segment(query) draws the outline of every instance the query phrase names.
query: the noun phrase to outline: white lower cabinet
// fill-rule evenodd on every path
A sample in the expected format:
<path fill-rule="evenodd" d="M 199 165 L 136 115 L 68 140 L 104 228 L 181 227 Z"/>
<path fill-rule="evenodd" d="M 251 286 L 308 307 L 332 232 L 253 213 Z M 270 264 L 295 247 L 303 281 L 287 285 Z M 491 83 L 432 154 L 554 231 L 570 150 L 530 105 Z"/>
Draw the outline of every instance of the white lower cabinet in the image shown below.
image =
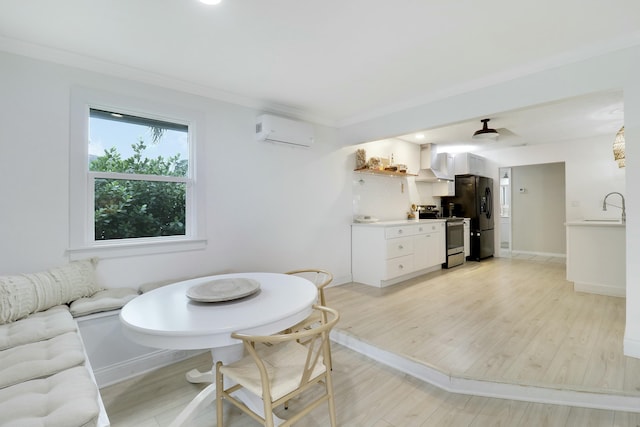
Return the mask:
<path fill-rule="evenodd" d="M 443 181 L 432 183 L 432 195 L 440 197 L 443 196 L 455 196 L 455 183 L 452 179 L 452 181 Z"/>
<path fill-rule="evenodd" d="M 403 275 L 414 270 L 414 260 L 412 255 L 408 255 L 406 256 L 399 257 L 386 260 L 386 274 L 385 278 L 389 279 Z"/>
<path fill-rule="evenodd" d="M 430 230 L 424 233 L 419 234 L 414 237 L 414 264 L 415 270 L 420 270 L 443 264 L 446 260 L 445 245 L 444 223 L 429 226 Z"/>
<path fill-rule="evenodd" d="M 379 287 L 390 285 L 440 268 L 445 259 L 445 221 L 435 220 L 425 223 L 401 225 L 387 225 L 383 223 L 369 224 L 354 224 L 352 228 L 352 269 L 353 281 Z"/>

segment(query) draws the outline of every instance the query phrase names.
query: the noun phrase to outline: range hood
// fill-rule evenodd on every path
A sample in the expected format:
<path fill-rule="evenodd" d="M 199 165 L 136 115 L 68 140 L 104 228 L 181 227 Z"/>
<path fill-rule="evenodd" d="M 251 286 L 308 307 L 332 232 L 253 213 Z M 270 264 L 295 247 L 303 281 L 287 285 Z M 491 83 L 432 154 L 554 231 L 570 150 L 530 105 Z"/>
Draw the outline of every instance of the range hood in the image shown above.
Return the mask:
<path fill-rule="evenodd" d="M 421 146 L 420 155 L 420 169 L 415 180 L 423 182 L 454 181 L 452 166 L 452 157 L 446 153 L 437 153 L 435 145 L 429 144 L 425 144 Z"/>

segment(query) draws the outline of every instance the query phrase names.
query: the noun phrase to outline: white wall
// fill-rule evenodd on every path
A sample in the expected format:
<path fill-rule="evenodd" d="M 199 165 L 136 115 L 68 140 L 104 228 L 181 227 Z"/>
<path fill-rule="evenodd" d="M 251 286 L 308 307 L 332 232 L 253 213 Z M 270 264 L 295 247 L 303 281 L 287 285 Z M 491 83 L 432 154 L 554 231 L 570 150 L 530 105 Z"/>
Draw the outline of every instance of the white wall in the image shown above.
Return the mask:
<path fill-rule="evenodd" d="M 410 208 L 411 204 L 434 204 L 431 195 L 431 184 L 421 183 L 416 183 L 413 176 L 399 177 L 379 176 L 354 172 L 352 176 L 353 216 L 364 215 L 374 216 L 380 220 L 393 220 L 406 219 Z M 393 153 L 395 163 L 405 164 L 408 168 L 408 174 L 416 174 L 420 166 L 420 145 L 396 139 L 387 139 L 358 145 L 352 147 L 354 154 L 356 149 L 364 149 L 366 153 L 366 158 L 377 157 L 389 158 Z M 351 158 L 355 168 L 355 153 Z"/>
<path fill-rule="evenodd" d="M 0 274 L 39 270 L 66 262 L 69 230 L 68 187 L 69 93 L 73 85 L 80 85 L 182 105 L 205 112 L 207 120 L 207 190 L 208 194 L 207 221 L 208 248 L 204 251 L 109 260 L 100 265 L 101 278 L 110 286 L 129 286 L 145 281 L 222 270 L 281 270 L 308 265 L 331 269 L 338 279 L 350 276 L 350 223 L 352 215 L 353 145 L 482 116 L 602 90 L 623 89 L 625 98 L 626 183 L 640 183 L 640 47 L 634 47 L 553 69 L 345 127 L 337 133 L 332 129 L 316 126 L 316 145 L 308 152 L 258 143 L 253 140 L 254 121 L 257 111 L 207 99 L 7 54 L 0 54 L 0 206 Z M 579 179 L 589 173 L 601 187 L 591 191 L 596 194 L 616 190 L 618 173 L 612 171 L 613 182 L 569 161 L 589 148 L 575 146 L 561 154 L 555 150 L 544 150 L 546 161 L 526 160 L 531 163 L 565 161 L 567 174 L 567 202 L 587 209 L 567 212 L 567 219 L 597 211 L 595 200 L 584 198 Z M 640 263 L 640 240 L 627 238 L 627 325 L 625 333 L 625 353 L 640 358 Z M 628 236 L 640 236 L 640 187 L 626 184 Z M 497 165 L 513 166 L 512 162 L 495 158 Z"/>
<path fill-rule="evenodd" d="M 566 255 L 565 210 L 565 172 L 564 163 L 545 163 L 545 164 L 511 167 L 512 196 L 511 217 L 513 234 L 512 239 L 512 252 L 561 255 Z"/>
<path fill-rule="evenodd" d="M 485 88 L 455 96 L 341 128 L 340 139 L 344 144 L 355 144 L 391 136 L 407 134 L 416 131 L 543 103 L 605 90 L 623 89 L 625 104 L 626 169 L 623 178 L 627 203 L 627 236 L 640 236 L 640 187 L 630 184 L 640 181 L 640 51 L 640 47 L 636 46 L 589 59 L 543 71 Z M 544 154 L 538 153 L 544 160 L 529 158 L 519 161 L 526 164 L 565 161 L 567 178 L 567 201 L 572 208 L 567 210 L 567 220 L 580 216 L 590 216 L 598 211 L 596 199 L 610 191 L 615 191 L 621 181 L 619 172 L 614 169 L 609 173 L 600 174 L 589 169 L 582 170 L 580 161 L 571 162 L 583 154 L 588 155 L 589 143 L 585 146 L 562 144 L 561 152 L 547 147 Z M 627 305 L 625 339 L 625 354 L 640 357 L 640 264 L 636 262 L 640 255 L 640 240 L 627 237 L 627 285 Z M 580 180 L 586 176 L 593 181 L 589 195 Z M 516 154 L 520 160 L 530 147 L 524 147 Z M 513 166 L 513 161 L 504 161 L 501 166 Z M 573 210 L 573 202 L 577 202 L 579 210 Z M 497 166 L 501 165 L 497 163 L 493 177 L 497 179 Z"/>
<path fill-rule="evenodd" d="M 69 239 L 69 222 L 69 95 L 72 87 L 79 86 L 113 92 L 199 111 L 206 116 L 206 188 L 207 192 L 206 227 L 208 244 L 205 250 L 101 260 L 98 271 L 102 284 L 109 287 L 136 286 L 145 282 L 220 271 L 283 271 L 296 268 L 321 267 L 333 272 L 337 282 L 350 280 L 351 165 L 346 162 L 351 150 L 338 147 L 335 129 L 315 125 L 315 145 L 309 149 L 259 142 L 254 140 L 255 119 L 259 111 L 226 103 L 9 54 L 0 53 L 0 189 L 0 274 L 38 271 L 67 262 Z"/>
<path fill-rule="evenodd" d="M 613 158 L 612 148 L 613 138 L 595 137 L 594 138 L 560 142 L 548 144 L 519 147 L 501 150 L 482 152 L 483 156 L 491 160 L 493 164 L 498 165 L 494 168 L 497 175 L 497 167 L 508 167 L 561 162 L 565 163 L 566 220 L 571 221 L 583 219 L 606 218 L 619 218 L 620 212 L 613 207 L 604 213 L 602 207 L 603 198 L 608 192 L 617 191 L 626 194 L 625 180 L 628 168 L 619 168 Z"/>

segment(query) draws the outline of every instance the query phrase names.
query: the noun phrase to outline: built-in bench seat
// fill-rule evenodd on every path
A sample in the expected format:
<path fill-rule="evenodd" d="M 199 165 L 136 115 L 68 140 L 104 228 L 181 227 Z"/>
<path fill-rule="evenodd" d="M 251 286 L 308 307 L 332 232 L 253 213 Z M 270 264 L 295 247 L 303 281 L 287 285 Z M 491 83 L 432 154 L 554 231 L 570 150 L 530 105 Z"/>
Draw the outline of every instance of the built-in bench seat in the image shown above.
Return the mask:
<path fill-rule="evenodd" d="M 46 311 L 35 313 L 17 322 L 0 325 L 0 351 L 5 349 L 43 340 L 49 339 L 67 332 L 72 332 L 77 330 L 76 324 L 70 314 L 67 306 L 56 306 Z"/>
<path fill-rule="evenodd" d="M 5 425 L 63 427 L 79 426 L 81 427 L 98 425 L 100 409 L 98 390 L 88 370 L 83 366 L 75 366 L 44 378 L 30 380 L 0 389 L 0 424 Z"/>
<path fill-rule="evenodd" d="M 76 321 L 72 315 L 69 306 L 78 301 L 93 297 L 103 291 L 96 285 L 95 274 L 96 259 L 70 263 L 65 266 L 38 273 L 0 277 L 0 425 L 64 427 L 89 426 L 108 427 L 109 423 Z M 106 293 L 106 304 L 115 304 L 114 298 L 130 298 L 131 292 Z M 99 297 L 87 302 L 93 309 Z"/>
<path fill-rule="evenodd" d="M 117 313 L 126 303 L 140 294 L 177 281 L 190 279 L 194 277 L 153 282 L 141 285 L 139 289 L 125 288 L 103 289 L 97 285 L 95 274 L 96 259 L 71 262 L 64 266 L 37 273 L 8 276 L 0 276 L 0 425 L 80 427 L 88 426 L 109 427 L 109 421 L 100 397 L 99 389 L 88 356 L 79 325 L 108 318 L 117 320 Z M 176 355 L 166 355 L 168 361 L 178 360 Z M 127 347 L 135 347 L 135 343 L 127 343 Z"/>

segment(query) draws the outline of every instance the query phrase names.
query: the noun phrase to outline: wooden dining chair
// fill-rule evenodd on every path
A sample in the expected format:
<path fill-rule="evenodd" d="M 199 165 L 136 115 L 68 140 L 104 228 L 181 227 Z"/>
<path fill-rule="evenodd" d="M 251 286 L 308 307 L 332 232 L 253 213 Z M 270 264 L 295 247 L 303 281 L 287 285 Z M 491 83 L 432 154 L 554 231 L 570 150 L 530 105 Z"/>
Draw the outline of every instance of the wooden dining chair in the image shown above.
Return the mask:
<path fill-rule="evenodd" d="M 324 388 L 324 392 L 304 407 L 296 410 L 295 414 L 284 422 L 281 427 L 291 426 L 324 402 L 328 403 L 331 427 L 336 427 L 336 417 L 331 370 L 325 365 L 330 356 L 329 333 L 339 320 L 339 314 L 336 310 L 314 304 L 313 311 L 319 313 L 321 321 L 309 329 L 267 336 L 261 336 L 233 333 L 232 337 L 243 341 L 247 355 L 239 361 L 226 365 L 221 362 L 216 363 L 216 391 L 217 423 L 218 427 L 223 427 L 223 399 L 228 401 L 267 427 L 274 427 L 273 408 L 311 389 L 316 390 Z M 262 398 L 264 409 L 264 418 L 253 411 L 232 394 L 242 388 Z M 235 384 L 224 389 L 224 378 Z M 306 345 L 300 344 L 300 340 L 309 341 Z"/>
<path fill-rule="evenodd" d="M 294 275 L 305 278 L 315 284 L 318 290 L 318 304 L 322 306 L 327 306 L 324 292 L 324 288 L 328 286 L 333 281 L 333 274 L 327 271 L 320 269 L 300 269 L 286 272 L 285 274 Z M 319 321 L 320 317 L 319 313 L 315 312 L 304 320 L 289 329 L 295 331 L 307 328 L 311 325 Z M 327 359 L 327 365 L 331 370 L 331 359 Z"/>
<path fill-rule="evenodd" d="M 318 292 L 318 301 L 319 305 L 326 306 L 326 302 L 325 298 L 324 289 L 327 286 L 331 283 L 333 279 L 333 275 L 329 272 L 325 270 L 319 269 L 300 269 L 286 272 L 285 274 L 300 276 L 309 280 L 317 286 Z"/>

